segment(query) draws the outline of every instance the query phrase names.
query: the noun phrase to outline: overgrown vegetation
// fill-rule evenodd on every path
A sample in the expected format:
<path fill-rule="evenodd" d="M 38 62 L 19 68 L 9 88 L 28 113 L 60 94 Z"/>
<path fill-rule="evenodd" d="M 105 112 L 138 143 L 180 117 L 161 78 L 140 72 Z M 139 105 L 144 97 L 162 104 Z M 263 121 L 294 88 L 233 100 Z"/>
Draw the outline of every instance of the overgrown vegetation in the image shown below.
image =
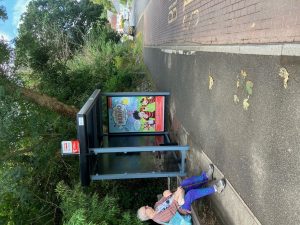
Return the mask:
<path fill-rule="evenodd" d="M 120 3 L 126 6 L 127 5 L 133 4 L 132 3 L 133 0 L 120 0 Z"/>
<path fill-rule="evenodd" d="M 62 201 L 60 207 L 63 213 L 64 217 L 64 224 L 103 224 L 117 225 L 121 224 L 128 225 L 136 225 L 141 224 L 134 215 L 128 212 L 122 212 L 122 209 L 119 208 L 117 199 L 115 197 L 111 197 L 107 195 L 100 199 L 97 193 L 89 194 L 84 193 L 80 187 L 77 184 L 74 189 L 71 189 L 63 183 L 61 181 L 57 186 L 56 191 L 59 197 Z"/>
<path fill-rule="evenodd" d="M 113 12 L 117 12 L 116 11 L 111 1 L 109 0 L 93 0 L 91 1 L 95 4 L 103 5 L 104 9 L 109 10 Z"/>
<path fill-rule="evenodd" d="M 28 96 L 24 96 L 19 88 L 53 97 L 66 104 L 81 107 L 93 90 L 99 88 L 105 91 L 134 91 L 144 77 L 144 67 L 141 54 L 142 46 L 142 38 L 138 37 L 137 42 L 129 41 L 121 43 L 118 34 L 111 30 L 102 16 L 103 6 L 93 4 L 87 0 L 76 1 L 70 0 L 37 0 L 29 3 L 27 11 L 23 16 L 14 51 L 15 55 L 15 68 L 8 73 L 4 70 L 0 70 L 0 151 L 1 155 L 0 170 L 0 224 L 91 224 L 112 225 L 116 224 L 133 225 L 142 224 L 135 218 L 135 211 L 141 205 L 156 201 L 155 195 L 163 190 L 163 184 L 158 184 L 159 180 L 148 180 L 110 181 L 94 183 L 88 188 L 81 188 L 79 184 L 78 158 L 62 158 L 60 154 L 60 141 L 76 137 L 75 121 L 49 109 L 28 100 Z M 11 51 L 7 44 L 1 42 L 0 65 L 8 62 Z M 5 13 L 0 15 L 1 20 L 7 18 Z M 0 7 L 1 13 L 6 11 Z"/>

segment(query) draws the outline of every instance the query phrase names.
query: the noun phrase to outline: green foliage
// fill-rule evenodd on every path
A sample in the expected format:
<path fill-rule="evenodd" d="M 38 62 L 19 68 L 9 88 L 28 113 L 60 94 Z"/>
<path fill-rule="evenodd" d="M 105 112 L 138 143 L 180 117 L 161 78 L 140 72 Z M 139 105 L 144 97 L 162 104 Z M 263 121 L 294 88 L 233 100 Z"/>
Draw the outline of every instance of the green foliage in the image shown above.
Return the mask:
<path fill-rule="evenodd" d="M 120 0 L 120 3 L 124 5 L 128 4 L 127 3 L 127 0 Z"/>
<path fill-rule="evenodd" d="M 10 49 L 7 43 L 6 43 L 2 40 L 0 40 L 0 65 L 4 63 L 5 63 L 9 62 L 10 54 Z"/>
<path fill-rule="evenodd" d="M 93 25 L 93 24 L 98 22 L 103 24 L 107 21 L 99 19 L 103 9 L 101 6 L 92 4 L 87 0 L 76 1 L 70 0 L 38 0 L 36 1 L 31 1 L 28 6 L 26 13 L 22 16 L 22 23 L 19 30 L 21 36 L 28 33 L 32 35 L 38 41 L 47 45 L 56 44 L 57 38 L 61 33 L 65 35 L 67 43 L 71 45 L 71 49 L 83 43 L 83 37 Z"/>
<path fill-rule="evenodd" d="M 116 10 L 113 5 L 111 1 L 109 0 L 92 0 L 93 3 L 96 4 L 102 5 L 104 8 L 104 9 L 114 12 L 116 12 Z"/>
<path fill-rule="evenodd" d="M 84 37 L 92 27 L 97 24 L 104 25 L 107 20 L 100 18 L 103 8 L 99 5 L 95 5 L 86 0 L 79 1 L 67 0 L 36 0 L 29 3 L 26 13 L 22 17 L 22 22 L 19 29 L 19 35 L 16 41 L 16 47 L 15 51 L 16 57 L 16 64 L 18 67 L 23 66 L 29 67 L 40 74 L 41 78 L 45 80 L 45 84 L 50 81 L 50 87 L 53 88 L 53 83 L 58 83 L 62 81 L 57 79 L 53 80 L 53 77 L 60 76 L 65 72 L 65 63 L 72 57 L 74 52 L 80 48 L 84 42 Z"/>
<path fill-rule="evenodd" d="M 87 218 L 86 215 L 86 211 L 82 209 L 79 209 L 75 211 L 69 221 L 65 222 L 64 225 L 94 225 L 94 224 L 90 222 L 89 223 Z"/>
<path fill-rule="evenodd" d="M 16 43 L 16 65 L 20 68 L 18 74 L 25 85 L 36 88 L 41 92 L 54 97 L 63 102 L 80 107 L 94 89 L 99 88 L 105 91 L 132 91 L 140 82 L 144 68 L 133 42 L 128 41 L 124 43 L 119 43 L 120 37 L 107 26 L 103 26 L 103 21 L 99 18 L 102 8 L 93 4 L 89 4 L 85 1 L 76 2 L 69 0 L 49 1 L 43 0 L 40 0 L 29 3 L 28 10 L 23 17 L 23 23 L 20 28 L 20 33 Z M 86 21 L 93 21 L 83 27 L 81 18 L 91 18 Z M 67 27 L 71 24 L 68 20 L 76 22 L 76 26 Z M 80 39 L 75 33 L 80 30 Z M 26 71 L 31 71 L 29 74 L 23 70 L 30 67 Z M 80 19 L 77 18 L 80 10 Z"/>
<path fill-rule="evenodd" d="M 156 200 L 156 194 L 163 191 L 163 184 L 157 180 L 111 181 L 95 183 L 88 189 L 82 189 L 78 184 L 78 158 L 64 158 L 60 155 L 59 144 L 62 140 L 69 140 L 76 137 L 75 122 L 27 101 L 16 91 L 12 95 L 7 94 L 7 84 L 0 76 L 0 152 L 1 156 L 0 169 L 0 224 L 88 224 L 113 225 L 117 224 L 128 225 L 141 225 L 135 215 L 136 211 L 141 205 L 150 204 Z M 13 77 L 17 83 L 57 98 L 65 103 L 81 107 L 96 87 L 106 91 L 134 91 L 143 77 L 145 67 L 142 62 L 142 37 L 138 35 L 137 42 L 129 41 L 119 43 L 120 37 L 106 25 L 106 21 L 101 18 L 102 6 L 92 4 L 86 0 L 77 1 L 71 0 L 36 0 L 29 3 L 27 12 L 23 15 L 15 50 L 17 70 Z M 8 62 L 10 51 L 7 45 L 1 42 L 0 46 L 1 54 L 0 62 Z"/>
<path fill-rule="evenodd" d="M 58 195 L 61 200 L 60 206 L 63 213 L 64 217 L 65 224 L 88 224 L 113 225 L 124 224 L 137 225 L 141 224 L 133 215 L 127 212 L 122 213 L 118 206 L 116 198 L 112 197 L 106 196 L 100 200 L 97 194 L 95 192 L 93 195 L 85 194 L 83 189 L 78 185 L 71 189 L 61 181 L 57 186 L 56 191 Z M 121 217 L 120 214 L 124 214 Z"/>
<path fill-rule="evenodd" d="M 57 206 L 57 199 L 54 190 L 58 182 L 62 179 L 68 181 L 76 179 L 78 175 L 76 173 L 78 166 L 76 159 L 64 159 L 60 156 L 58 143 L 65 138 L 68 139 L 75 136 L 75 127 L 73 122 L 49 111 L 27 102 L 21 99 L 19 94 L 15 92 L 15 95 L 3 95 L 0 99 L 0 114 L 1 118 L 0 125 L 0 152 L 1 156 L 0 169 L 0 224 L 5 224 L 9 223 L 14 224 L 42 224 L 54 220 L 53 216 Z M 2 85 L 6 85 L 1 82 Z"/>
<path fill-rule="evenodd" d="M 4 21 L 8 19 L 6 10 L 4 6 L 0 6 L 0 19 Z"/>
<path fill-rule="evenodd" d="M 125 213 L 120 214 L 124 217 L 121 224 L 130 224 L 130 222 L 127 223 L 128 219 L 127 217 L 135 218 L 137 209 L 144 205 L 149 205 L 153 204 L 157 201 L 156 194 L 162 193 L 165 189 L 166 183 L 166 179 L 132 179 L 130 180 L 110 180 L 99 182 L 94 182 L 91 184 L 90 191 L 93 193 L 97 193 L 101 199 L 108 195 L 117 199 L 117 203 L 121 210 L 130 214 L 128 215 Z"/>
<path fill-rule="evenodd" d="M 132 4 L 132 0 L 120 0 L 120 3 L 124 5 L 125 7 L 127 4 L 130 5 Z"/>
<path fill-rule="evenodd" d="M 132 0 L 120 0 L 120 3 L 126 6 L 128 2 L 129 6 L 132 2 Z"/>
<path fill-rule="evenodd" d="M 38 0 L 29 3 L 28 9 L 22 18 L 23 22 L 20 28 L 20 32 L 16 42 L 16 63 L 18 70 L 18 77 L 22 80 L 24 85 L 32 86 L 31 80 L 34 80 L 34 88 L 45 94 L 55 97 L 59 100 L 73 105 L 74 103 L 79 107 L 92 91 L 98 87 L 102 87 L 101 75 L 104 71 L 106 75 L 110 73 L 109 65 L 104 65 L 101 69 L 102 64 L 96 64 L 92 65 L 88 60 L 97 51 L 103 51 L 102 56 L 109 56 L 113 44 L 119 41 L 120 37 L 113 31 L 109 28 L 105 26 L 106 20 L 101 19 L 102 7 L 99 5 L 95 5 L 86 0 L 81 1 L 65 0 L 54 1 Z M 101 39 L 96 43 L 91 45 L 87 40 L 87 39 Z M 89 73 L 92 72 L 98 74 L 98 79 L 94 84 L 95 75 Z M 107 58 L 100 58 L 101 62 Z M 30 71 L 30 75 L 23 70 Z M 100 49 L 92 49 L 94 46 Z"/>
<path fill-rule="evenodd" d="M 5 43 L 5 41 L 0 39 L 0 74 L 3 73 L 4 73 L 3 64 L 8 63 L 10 58 L 10 51 L 11 51 L 7 43 Z M 0 6 L 0 20 L 6 21 L 4 20 L 8 19 L 6 10 L 4 6 Z"/>
<path fill-rule="evenodd" d="M 246 84 L 246 92 L 249 94 L 247 95 L 252 95 L 253 91 L 253 82 L 251 81 L 247 81 Z"/>
<path fill-rule="evenodd" d="M 140 81 L 142 77 L 141 75 L 144 70 L 144 65 L 140 63 L 135 51 L 132 51 L 134 43 L 130 41 L 123 43 L 119 43 L 117 39 L 113 39 L 110 37 L 115 37 L 110 29 L 106 27 L 96 27 L 87 35 L 85 44 L 81 50 L 75 55 L 73 59 L 68 61 L 67 65 L 68 69 L 68 85 L 73 91 L 73 95 L 69 97 L 70 101 L 75 102 L 76 105 L 82 105 L 83 103 L 94 89 L 98 88 L 104 91 L 133 91 Z M 81 92 L 81 96 L 77 95 Z"/>

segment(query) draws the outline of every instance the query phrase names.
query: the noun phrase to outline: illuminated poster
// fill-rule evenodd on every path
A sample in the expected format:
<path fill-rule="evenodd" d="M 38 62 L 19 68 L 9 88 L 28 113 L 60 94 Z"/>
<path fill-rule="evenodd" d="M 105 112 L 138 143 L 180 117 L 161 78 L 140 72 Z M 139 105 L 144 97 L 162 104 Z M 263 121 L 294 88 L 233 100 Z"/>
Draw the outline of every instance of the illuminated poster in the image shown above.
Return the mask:
<path fill-rule="evenodd" d="M 112 133 L 135 132 L 160 132 L 164 131 L 164 114 L 165 96 L 135 96 L 133 97 L 108 97 L 108 106 L 109 132 Z"/>

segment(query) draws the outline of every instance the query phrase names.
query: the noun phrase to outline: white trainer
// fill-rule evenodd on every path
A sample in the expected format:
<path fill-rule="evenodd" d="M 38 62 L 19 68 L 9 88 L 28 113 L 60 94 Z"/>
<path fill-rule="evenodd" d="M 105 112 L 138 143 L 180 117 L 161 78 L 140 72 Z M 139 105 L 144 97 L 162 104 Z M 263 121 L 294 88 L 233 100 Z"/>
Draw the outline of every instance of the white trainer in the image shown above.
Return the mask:
<path fill-rule="evenodd" d="M 212 180 L 213 178 L 214 169 L 214 165 L 213 164 L 209 164 L 208 169 L 206 173 L 206 174 L 208 178 L 208 180 Z"/>
<path fill-rule="evenodd" d="M 216 191 L 216 192 L 220 193 L 223 192 L 224 188 L 225 190 L 226 185 L 226 181 L 223 177 L 223 179 L 218 180 L 214 186 L 214 187 Z"/>

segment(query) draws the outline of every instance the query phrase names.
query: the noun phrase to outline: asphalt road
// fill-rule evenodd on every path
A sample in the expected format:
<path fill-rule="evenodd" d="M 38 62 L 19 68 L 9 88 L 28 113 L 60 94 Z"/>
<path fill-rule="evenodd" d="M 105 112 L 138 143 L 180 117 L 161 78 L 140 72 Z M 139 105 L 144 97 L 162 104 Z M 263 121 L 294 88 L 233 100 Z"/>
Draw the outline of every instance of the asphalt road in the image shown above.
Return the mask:
<path fill-rule="evenodd" d="M 197 52 L 191 55 L 162 52 L 160 49 L 146 48 L 144 52 L 144 59 L 160 91 L 170 91 L 172 99 L 175 103 L 177 119 L 181 122 L 200 151 L 204 151 L 223 173 L 260 222 L 267 225 L 300 225 L 300 99 L 300 57 L 263 56 Z M 287 88 L 284 88 L 284 79 L 278 74 L 286 72 L 283 68 L 287 69 L 288 77 Z M 211 91 L 209 87 L 209 75 L 213 80 Z M 242 107 L 247 106 L 244 102 L 249 104 L 247 110 Z"/>

